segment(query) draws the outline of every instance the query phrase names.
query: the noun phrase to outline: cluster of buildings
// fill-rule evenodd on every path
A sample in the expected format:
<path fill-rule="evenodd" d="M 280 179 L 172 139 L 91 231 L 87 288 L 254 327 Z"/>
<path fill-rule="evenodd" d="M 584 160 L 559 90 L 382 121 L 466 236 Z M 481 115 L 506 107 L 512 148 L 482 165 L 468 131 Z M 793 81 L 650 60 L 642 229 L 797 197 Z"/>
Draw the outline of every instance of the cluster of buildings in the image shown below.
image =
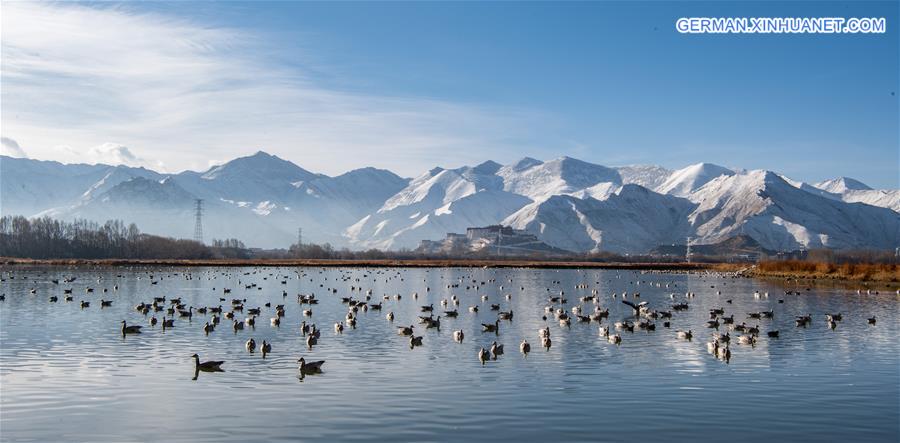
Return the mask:
<path fill-rule="evenodd" d="M 571 253 L 549 245 L 541 241 L 533 234 L 507 226 L 497 225 L 482 227 L 468 227 L 465 234 L 449 233 L 441 240 L 422 240 L 416 252 L 428 254 L 463 255 L 475 253 L 487 255 L 524 256 L 533 255 L 566 255 Z"/>

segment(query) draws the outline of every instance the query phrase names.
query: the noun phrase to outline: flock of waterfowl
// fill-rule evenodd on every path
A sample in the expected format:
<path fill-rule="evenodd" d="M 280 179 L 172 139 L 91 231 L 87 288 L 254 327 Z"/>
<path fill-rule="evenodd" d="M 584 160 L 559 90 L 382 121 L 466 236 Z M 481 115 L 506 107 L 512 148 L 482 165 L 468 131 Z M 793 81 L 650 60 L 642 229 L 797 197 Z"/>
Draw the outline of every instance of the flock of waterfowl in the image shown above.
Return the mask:
<path fill-rule="evenodd" d="M 387 311 L 383 321 L 397 322 L 396 333 L 405 338 L 411 349 L 427 344 L 422 330 L 440 330 L 442 323 L 452 326 L 465 300 L 465 315 L 479 316 L 480 327 L 473 331 L 453 328 L 452 341 L 462 343 L 469 334 L 491 334 L 491 346 L 478 348 L 476 357 L 483 364 L 504 354 L 505 322 L 512 322 L 516 316 L 510 304 L 513 296 L 543 297 L 546 301 L 541 312 L 533 312 L 546 324 L 537 330 L 534 339 L 544 350 L 552 348 L 552 334 L 565 333 L 570 328 L 597 325 L 599 337 L 614 345 L 622 344 L 624 332 L 670 330 L 673 319 L 692 308 L 696 293 L 676 291 L 677 283 L 637 279 L 628 283 L 634 290 L 601 294 L 602 283 L 586 270 L 579 270 L 582 281 L 567 289 L 560 279 L 546 287 L 538 288 L 516 285 L 510 276 L 501 282 L 489 272 L 473 268 L 449 282 L 439 291 L 427 286 L 427 278 L 420 285 L 427 300 L 438 299 L 439 306 L 419 302 L 420 292 L 374 294 L 375 280 L 404 280 L 406 275 L 402 269 L 374 268 L 344 268 L 332 287 L 325 286 L 324 269 L 259 268 L 243 272 L 232 270 L 144 270 L 138 278 L 147 278 L 153 286 L 164 278 L 177 276 L 188 280 L 203 277 L 238 283 L 243 293 L 240 297 L 231 297 L 232 287 L 212 287 L 217 302 L 199 307 L 185 304 L 181 297 L 155 296 L 134 306 L 134 311 L 145 317 L 138 321 L 163 331 L 176 327 L 176 319 L 186 321 L 189 327 L 201 327 L 204 334 L 213 334 L 222 323 L 229 324 L 233 334 L 258 327 L 257 319 L 268 313 L 270 327 L 281 328 L 291 324 L 311 352 L 322 338 L 322 330 L 312 321 L 313 309 L 320 301 L 344 304 L 346 314 L 339 318 L 332 318 L 334 334 L 350 333 L 359 327 L 358 318 L 370 311 Z M 708 353 L 726 362 L 731 360 L 731 344 L 754 346 L 763 336 L 770 340 L 779 339 L 782 331 L 764 327 L 777 314 L 774 309 L 740 313 L 728 312 L 724 306 L 732 304 L 732 299 L 725 299 L 720 288 L 714 295 L 725 302 L 722 306 L 710 309 L 708 319 L 702 327 L 712 330 L 707 346 Z M 260 279 L 280 286 L 287 285 L 289 278 L 318 283 L 318 297 L 313 290 L 291 295 L 283 288 L 280 293 L 285 301 L 290 296 L 300 306 L 300 318 L 287 320 L 285 304 L 266 303 L 252 308 L 254 294 L 262 290 L 261 283 L 245 282 Z M 641 300 L 640 285 L 668 292 L 670 301 L 663 306 L 651 306 L 650 302 Z M 196 351 L 193 356 L 195 373 L 223 371 L 224 361 L 202 361 Z M 248 353 L 259 351 L 263 358 L 273 352 L 271 343 L 250 337 L 242 344 Z M 322 372 L 324 361 L 308 361 L 301 356 L 297 361 L 300 376 Z M 74 302 L 73 276 L 62 280 L 50 279 L 54 285 L 63 285 L 63 302 Z M 122 319 L 120 333 L 124 336 L 143 333 L 146 329 L 135 320 Z M 785 308 L 778 315 L 793 315 L 797 329 L 812 325 L 814 317 L 810 312 L 789 314 Z M 627 306 L 630 314 L 610 323 L 610 305 L 619 302 Z M 818 313 L 833 331 L 844 319 L 842 313 Z M 510 337 L 524 356 L 533 350 L 527 337 Z M 692 329 L 668 331 L 678 339 L 692 341 L 697 333 Z M 404 303 L 415 303 L 416 318 L 399 318 L 395 312 L 408 312 L 413 309 L 401 309 Z M 758 291 L 751 294 L 733 294 L 767 301 L 770 294 Z M 104 293 L 117 293 L 119 285 L 97 288 Z M 100 298 L 100 310 L 112 306 L 114 300 Z M 90 309 L 91 300 L 78 300 L 81 309 Z M 877 321 L 874 316 L 863 320 L 873 327 Z M 561 332 L 551 333 L 551 324 L 558 324 Z M 95 287 L 84 287 L 85 294 L 95 293 Z M 59 303 L 59 296 L 48 297 L 49 303 Z M 10 271 L 1 280 L 17 278 Z M 800 295 L 799 291 L 788 290 L 784 295 Z M 101 276 L 97 281 L 98 287 L 106 284 Z M 30 295 L 38 295 L 38 288 L 31 288 Z M 434 335 L 428 340 L 440 340 L 441 335 Z M 194 326 L 195 315 L 203 318 Z"/>

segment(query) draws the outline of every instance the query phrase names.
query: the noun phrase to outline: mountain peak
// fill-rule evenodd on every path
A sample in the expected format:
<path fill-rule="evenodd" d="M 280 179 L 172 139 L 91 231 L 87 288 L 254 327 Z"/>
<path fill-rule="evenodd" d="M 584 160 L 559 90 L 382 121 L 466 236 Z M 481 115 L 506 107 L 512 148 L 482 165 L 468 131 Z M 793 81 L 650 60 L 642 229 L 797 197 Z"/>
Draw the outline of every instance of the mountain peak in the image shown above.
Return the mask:
<path fill-rule="evenodd" d="M 842 176 L 840 177 L 823 181 L 814 185 L 815 187 L 825 191 L 834 193 L 841 194 L 847 191 L 856 190 L 872 190 L 872 188 L 861 182 L 852 178 Z"/>
<path fill-rule="evenodd" d="M 304 169 L 293 163 L 262 151 L 258 151 L 251 156 L 239 157 L 221 165 L 213 167 L 203 174 L 202 178 L 209 180 L 228 177 L 256 177 L 268 179 L 276 179 L 280 181 L 292 182 L 312 179 L 319 176 Z"/>
<path fill-rule="evenodd" d="M 542 161 L 529 157 L 524 157 L 511 165 L 512 171 L 518 172 L 532 167 L 543 163 Z"/>
<path fill-rule="evenodd" d="M 735 174 L 734 171 L 724 167 L 710 163 L 700 162 L 675 171 L 668 177 L 664 183 L 657 188 L 657 192 L 679 196 L 685 196 L 697 190 L 707 183 L 718 177 L 725 175 L 730 176 Z"/>
<path fill-rule="evenodd" d="M 488 160 L 472 168 L 474 172 L 481 174 L 485 174 L 487 175 L 494 174 L 503 166 L 491 160 Z"/>

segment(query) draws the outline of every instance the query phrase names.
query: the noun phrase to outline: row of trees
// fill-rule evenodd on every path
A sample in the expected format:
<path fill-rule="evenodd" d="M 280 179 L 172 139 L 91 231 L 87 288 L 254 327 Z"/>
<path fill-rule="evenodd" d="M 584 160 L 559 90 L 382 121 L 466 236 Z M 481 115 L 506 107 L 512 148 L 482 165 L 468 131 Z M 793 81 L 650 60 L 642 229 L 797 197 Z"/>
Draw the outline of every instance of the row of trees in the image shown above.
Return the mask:
<path fill-rule="evenodd" d="M 46 217 L 30 219 L 20 216 L 3 216 L 0 220 L 0 256 L 41 259 L 79 258 L 84 259 L 191 259 L 224 258 L 249 258 L 249 252 L 239 240 L 214 240 L 212 247 L 194 241 L 143 234 L 134 223 L 126 225 L 121 220 L 110 220 L 102 224 L 86 220 L 62 221 Z"/>

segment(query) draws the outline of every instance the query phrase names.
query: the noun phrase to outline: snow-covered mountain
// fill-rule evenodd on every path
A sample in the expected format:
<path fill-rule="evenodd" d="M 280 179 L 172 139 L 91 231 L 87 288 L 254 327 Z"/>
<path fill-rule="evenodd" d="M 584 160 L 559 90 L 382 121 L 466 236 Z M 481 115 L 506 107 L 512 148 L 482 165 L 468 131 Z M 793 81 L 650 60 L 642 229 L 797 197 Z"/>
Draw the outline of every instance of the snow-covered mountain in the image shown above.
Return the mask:
<path fill-rule="evenodd" d="M 814 184 L 815 187 L 831 193 L 840 194 L 853 190 L 862 191 L 872 190 L 872 188 L 857 180 L 846 177 L 841 177 L 827 180 Z"/>
<path fill-rule="evenodd" d="M 900 190 L 874 190 L 859 181 L 843 177 L 811 185 L 768 171 L 744 171 L 701 162 L 675 171 L 656 166 L 606 167 L 567 157 L 547 161 L 525 158 L 505 166 L 489 160 L 476 166 L 447 169 L 437 167 L 409 180 L 385 170 L 362 168 L 333 177 L 309 171 L 275 156 L 259 152 L 200 172 L 190 171 L 168 175 L 141 168 L 101 165 L 65 165 L 60 163 L 0 157 L 0 214 L 45 215 L 66 219 L 85 218 L 102 221 L 113 218 L 136 223 L 146 232 L 189 238 L 193 235 L 195 198 L 204 200 L 203 230 L 206 239 L 235 237 L 256 247 L 286 247 L 296 241 L 297 229 L 302 227 L 304 240 L 354 248 L 415 249 L 421 240 L 441 239 L 449 232 L 464 232 L 467 227 L 502 224 L 529 231 L 551 246 L 573 251 L 647 252 L 662 244 L 682 244 L 689 235 L 698 244 L 714 243 L 741 235 L 751 237 L 763 247 L 774 250 L 823 247 L 888 249 L 900 246 Z"/>
<path fill-rule="evenodd" d="M 728 168 L 708 163 L 698 163 L 672 172 L 663 183 L 656 187 L 656 191 L 663 194 L 670 194 L 678 196 L 686 196 L 690 194 L 703 186 L 707 183 L 721 176 L 730 176 L 736 173 Z"/>
<path fill-rule="evenodd" d="M 698 207 L 688 216 L 701 243 L 713 243 L 741 234 L 749 235 L 769 250 L 790 250 L 801 247 L 812 248 L 889 248 L 900 245 L 900 214 L 889 209 L 831 199 L 796 188 L 774 172 L 759 170 L 727 176 L 719 176 L 688 196 Z"/>
<path fill-rule="evenodd" d="M 645 252 L 661 244 L 681 241 L 692 232 L 688 217 L 695 205 L 688 200 L 674 196 L 656 193 L 636 184 L 626 184 L 602 200 L 589 197 L 582 199 L 571 196 L 558 195 L 541 202 L 535 202 L 526 206 L 503 221 L 502 224 L 531 232 L 548 244 L 571 251 L 605 251 L 621 253 Z"/>

